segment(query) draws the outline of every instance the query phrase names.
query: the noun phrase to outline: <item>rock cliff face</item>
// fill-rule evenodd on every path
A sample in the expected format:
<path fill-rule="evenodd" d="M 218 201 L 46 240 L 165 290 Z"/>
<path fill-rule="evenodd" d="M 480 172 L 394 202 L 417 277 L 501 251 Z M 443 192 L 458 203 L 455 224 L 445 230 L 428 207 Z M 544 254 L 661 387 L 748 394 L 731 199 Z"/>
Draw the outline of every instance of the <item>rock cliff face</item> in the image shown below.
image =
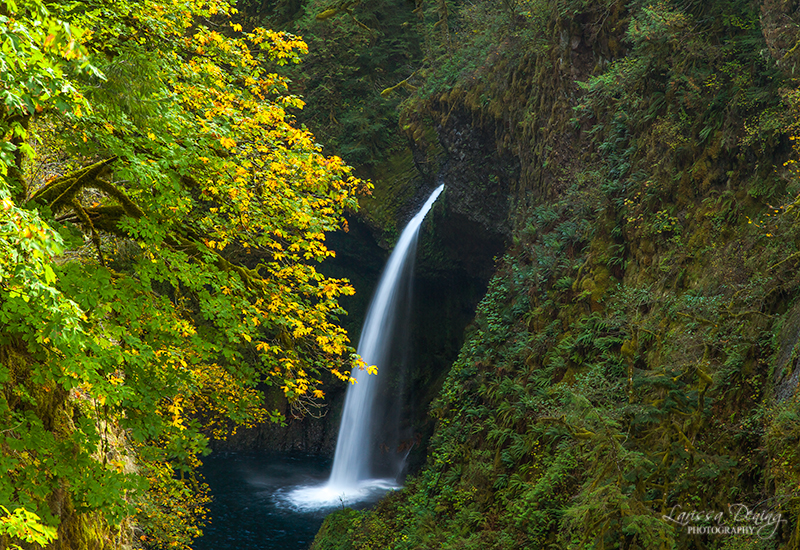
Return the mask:
<path fill-rule="evenodd" d="M 446 184 L 441 206 L 433 211 L 432 224 L 436 227 L 435 242 L 426 243 L 421 258 L 421 269 L 435 270 L 438 266 L 455 266 L 473 275 L 487 280 L 494 268 L 494 258 L 503 251 L 511 235 L 511 223 L 509 217 L 513 195 L 510 191 L 517 185 L 519 178 L 519 161 L 510 154 L 500 155 L 492 132 L 477 125 L 464 111 L 450 112 L 440 123 L 435 125 L 435 132 L 442 150 L 442 159 L 435 181 Z"/>
<path fill-rule="evenodd" d="M 516 187 L 519 179 L 519 161 L 511 154 L 499 154 L 493 130 L 478 126 L 469 114 L 462 109 L 449 111 L 436 126 L 436 132 L 444 152 L 445 160 L 437 175 L 438 180 L 445 183 L 447 192 L 446 210 L 450 216 L 463 218 L 463 228 L 474 226 L 470 232 L 482 241 L 503 236 L 507 238 L 512 234 L 509 213 L 513 195 L 511 191 Z"/>
<path fill-rule="evenodd" d="M 338 424 L 330 413 L 318 418 L 309 417 L 293 418 L 289 413 L 285 426 L 268 423 L 262 424 L 249 428 L 239 428 L 235 433 L 220 441 L 212 441 L 211 446 L 214 451 L 222 452 L 227 451 L 260 452 L 270 451 L 279 452 L 297 451 L 305 453 L 332 456 L 335 449 Z M 342 397 L 334 395 L 330 400 L 334 402 L 341 402 Z"/>

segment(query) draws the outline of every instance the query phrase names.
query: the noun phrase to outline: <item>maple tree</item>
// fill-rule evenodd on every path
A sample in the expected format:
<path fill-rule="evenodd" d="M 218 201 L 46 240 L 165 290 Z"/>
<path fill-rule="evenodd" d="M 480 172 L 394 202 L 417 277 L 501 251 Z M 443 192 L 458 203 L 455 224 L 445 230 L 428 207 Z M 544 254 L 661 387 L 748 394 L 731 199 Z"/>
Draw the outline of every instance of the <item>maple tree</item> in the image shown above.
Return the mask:
<path fill-rule="evenodd" d="M 0 480 L 0 504 L 37 514 L 45 525 L 58 526 L 61 537 L 80 514 L 93 514 L 106 526 L 118 526 L 135 516 L 141 539 L 153 546 L 188 546 L 201 531 L 203 491 L 192 472 L 210 437 L 220 437 L 234 425 L 267 419 L 282 421 L 280 412 L 264 410 L 259 385 L 279 386 L 295 413 L 302 414 L 323 399 L 322 372 L 330 372 L 346 382 L 360 362 L 338 322 L 338 297 L 354 292 L 347 281 L 324 277 L 314 266 L 334 253 L 325 246 L 325 233 L 346 227 L 343 212 L 357 209 L 357 195 L 370 189 L 338 158 L 324 156 L 310 133 L 293 125 L 288 109 L 301 109 L 303 100 L 288 93 L 288 82 L 274 71 L 277 65 L 298 62 L 307 47 L 299 37 L 258 28 L 247 31 L 230 19 L 236 10 L 228 0 L 123 1 L 85 0 L 69 3 L 6 0 L 0 4 L 0 33 L 2 37 L 0 92 L 0 372 L 0 467 L 9 473 Z"/>

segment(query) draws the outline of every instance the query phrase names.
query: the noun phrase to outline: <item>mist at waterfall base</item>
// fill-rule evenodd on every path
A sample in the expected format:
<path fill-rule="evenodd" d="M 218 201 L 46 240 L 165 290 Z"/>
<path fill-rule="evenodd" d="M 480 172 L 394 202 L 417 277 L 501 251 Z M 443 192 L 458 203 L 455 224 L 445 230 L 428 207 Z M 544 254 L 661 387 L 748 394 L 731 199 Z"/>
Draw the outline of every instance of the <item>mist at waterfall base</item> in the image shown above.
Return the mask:
<path fill-rule="evenodd" d="M 301 511 L 336 506 L 343 502 L 352 503 L 373 499 L 388 490 L 398 488 L 397 479 L 403 468 L 402 461 L 395 465 L 394 478 L 374 478 L 372 469 L 373 441 L 373 409 L 381 366 L 388 364 L 398 311 L 403 299 L 407 299 L 420 227 L 426 215 L 443 190 L 444 185 L 440 185 L 432 193 L 419 211 L 409 222 L 401 234 L 382 274 L 366 316 L 357 351 L 366 364 L 378 366 L 378 375 L 369 374 L 366 370 L 355 370 L 352 376 L 358 381 L 349 387 L 346 395 L 331 475 L 325 484 L 299 486 L 285 495 L 287 503 Z"/>

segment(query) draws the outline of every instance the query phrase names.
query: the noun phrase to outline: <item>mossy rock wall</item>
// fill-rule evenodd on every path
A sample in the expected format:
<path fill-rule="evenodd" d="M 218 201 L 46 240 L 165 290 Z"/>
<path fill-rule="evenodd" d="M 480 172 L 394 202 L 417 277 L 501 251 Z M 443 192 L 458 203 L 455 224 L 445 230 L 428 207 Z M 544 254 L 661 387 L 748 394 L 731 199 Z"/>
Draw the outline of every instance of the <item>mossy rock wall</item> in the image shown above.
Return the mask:
<path fill-rule="evenodd" d="M 53 459 L 48 453 L 57 451 L 59 444 L 66 444 L 73 433 L 75 424 L 81 416 L 80 404 L 54 381 L 41 384 L 31 380 L 29 364 L 35 360 L 17 344 L 0 345 L 0 373 L 3 379 L 0 388 L 0 419 L 10 412 L 35 411 L 36 418 L 42 418 L 42 426 L 54 440 L 54 445 L 42 444 L 41 454 L 25 452 L 21 454 L 14 450 L 13 441 L 21 437 L 16 431 L 24 427 L 20 424 L 3 422 L 3 439 L 0 443 L 0 458 L 4 464 L 12 466 L 2 474 L 18 480 L 24 479 L 26 483 L 17 483 L 18 489 L 14 494 L 4 494 L 0 503 L 12 510 L 21 504 L 30 511 L 37 513 L 46 525 L 58 524 L 57 539 L 47 547 L 53 550 L 103 550 L 129 547 L 132 535 L 123 527 L 111 527 L 94 512 L 77 510 L 69 491 L 70 479 L 55 472 L 49 472 L 48 479 L 30 480 L 27 466 Z M 42 547 L 6 536 L 0 536 L 0 548 L 6 548 L 13 544 L 32 550 Z M 123 442 L 108 451 L 116 458 L 127 453 Z M 31 491 L 31 480 L 35 486 Z"/>
<path fill-rule="evenodd" d="M 765 12 L 748 3 L 544 2 L 526 4 L 528 11 L 504 13 L 485 2 L 453 9 L 432 35 L 442 54 L 440 67 L 433 66 L 404 120 L 418 136 L 431 120 L 447 152 L 460 149 L 454 136 L 482 135 L 482 150 L 515 157 L 519 177 L 505 190 L 510 238 L 460 353 L 431 409 L 437 423 L 423 471 L 370 512 L 337 511 L 327 520 L 312 548 L 621 548 L 788 549 L 800 546 L 800 461 L 796 448 L 800 411 L 797 394 L 798 222 L 790 207 L 798 192 L 797 178 L 781 167 L 793 152 L 784 130 L 789 122 L 781 86 L 797 86 L 788 72 L 759 54 L 774 37 L 776 16 Z M 692 533 L 674 521 L 675 510 L 721 512 L 720 526 L 733 526 L 730 504 L 771 515 L 769 531 L 734 538 Z M 456 27 L 466 38 L 448 52 Z M 470 129 L 454 133 L 446 128 L 454 119 Z"/>

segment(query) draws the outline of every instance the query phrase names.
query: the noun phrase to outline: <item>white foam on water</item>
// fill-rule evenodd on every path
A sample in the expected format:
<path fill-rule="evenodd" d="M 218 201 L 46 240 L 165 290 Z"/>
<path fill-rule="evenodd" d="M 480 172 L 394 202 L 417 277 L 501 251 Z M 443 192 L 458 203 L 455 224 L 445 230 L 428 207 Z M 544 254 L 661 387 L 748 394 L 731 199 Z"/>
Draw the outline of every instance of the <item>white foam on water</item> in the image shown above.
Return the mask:
<path fill-rule="evenodd" d="M 347 486 L 332 485 L 330 482 L 320 485 L 299 486 L 287 492 L 276 493 L 277 500 L 295 509 L 302 511 L 333 507 L 348 506 L 361 502 L 376 499 L 387 491 L 401 488 L 394 479 L 365 479 L 359 481 L 355 484 Z"/>

